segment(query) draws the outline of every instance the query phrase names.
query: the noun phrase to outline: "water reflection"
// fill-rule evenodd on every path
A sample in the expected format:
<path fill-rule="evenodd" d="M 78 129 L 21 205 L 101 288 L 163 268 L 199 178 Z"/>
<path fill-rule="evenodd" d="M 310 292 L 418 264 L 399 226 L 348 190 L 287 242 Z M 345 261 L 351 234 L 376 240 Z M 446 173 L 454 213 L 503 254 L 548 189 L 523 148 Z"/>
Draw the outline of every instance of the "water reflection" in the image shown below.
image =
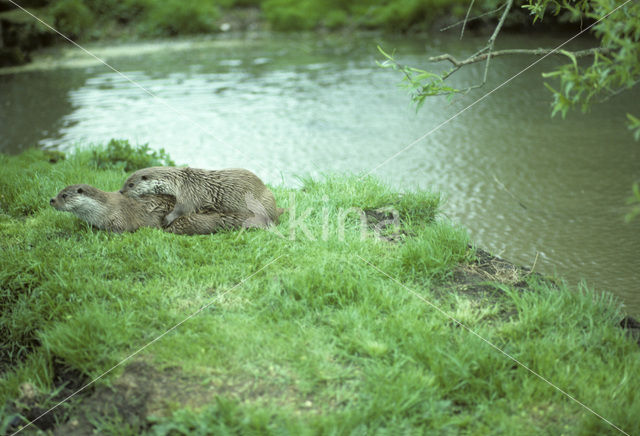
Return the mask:
<path fill-rule="evenodd" d="M 0 150 L 9 150 L 15 152 L 37 145 L 42 145 L 40 141 L 46 138 L 62 139 L 61 129 L 73 124 L 73 120 L 66 117 L 72 113 L 74 108 L 68 96 L 71 91 L 82 86 L 84 82 L 84 74 L 69 74 L 59 71 L 51 71 L 46 73 L 37 72 L 4 76 L 0 76 Z"/>

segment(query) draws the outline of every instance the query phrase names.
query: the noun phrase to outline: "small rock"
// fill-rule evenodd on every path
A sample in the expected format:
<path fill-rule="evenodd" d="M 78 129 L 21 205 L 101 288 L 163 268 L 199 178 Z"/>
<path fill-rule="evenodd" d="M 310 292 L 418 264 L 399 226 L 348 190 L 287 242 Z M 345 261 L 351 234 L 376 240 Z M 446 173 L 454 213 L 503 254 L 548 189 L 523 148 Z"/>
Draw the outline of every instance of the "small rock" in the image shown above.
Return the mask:
<path fill-rule="evenodd" d="M 35 401 L 37 397 L 38 392 L 34 385 L 28 382 L 24 382 L 19 386 L 20 394 L 20 400 L 24 402 L 30 403 Z"/>

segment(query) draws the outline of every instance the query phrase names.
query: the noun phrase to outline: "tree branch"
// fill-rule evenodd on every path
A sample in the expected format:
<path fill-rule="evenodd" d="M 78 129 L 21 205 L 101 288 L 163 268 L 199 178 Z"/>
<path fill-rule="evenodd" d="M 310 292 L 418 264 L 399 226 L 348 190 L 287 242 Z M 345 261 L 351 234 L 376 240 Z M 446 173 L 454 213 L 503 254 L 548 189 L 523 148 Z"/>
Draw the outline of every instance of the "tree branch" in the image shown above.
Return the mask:
<path fill-rule="evenodd" d="M 640 81 L 640 80 L 636 80 L 630 84 L 628 84 L 613 91 L 609 91 L 611 92 L 603 98 L 598 101 L 598 103 L 602 103 L 609 100 L 611 98 L 616 96 L 622 92 L 630 89 L 637 85 Z"/>
<path fill-rule="evenodd" d="M 458 60 L 450 54 L 446 54 L 430 57 L 426 61 L 433 62 L 449 61 L 456 69 L 466 65 L 483 61 L 490 57 L 497 57 L 507 55 L 514 55 L 523 54 L 528 55 L 543 56 L 548 54 L 561 55 L 567 56 L 567 52 L 577 58 L 599 54 L 607 55 L 613 51 L 607 48 L 594 48 L 572 52 L 568 52 L 563 50 L 549 49 L 540 49 L 508 49 L 487 53 L 475 54 L 463 60 Z"/>
<path fill-rule="evenodd" d="M 465 16 L 462 26 L 460 36 L 460 40 L 464 39 L 463 38 L 464 30 L 466 26 L 469 15 L 473 6 L 475 0 L 471 0 L 470 4 Z"/>
<path fill-rule="evenodd" d="M 513 0 L 507 0 L 506 6 L 504 11 L 493 33 L 488 42 L 487 46 L 488 52 L 486 57 L 486 61 L 482 84 L 486 83 L 492 53 L 495 41 L 513 4 Z"/>
<path fill-rule="evenodd" d="M 488 15 L 491 15 L 499 11 L 506 6 L 504 4 L 493 10 L 479 15 L 474 17 L 463 20 L 457 22 L 440 29 L 439 31 L 442 32 L 458 26 L 462 24 L 470 22 L 479 19 Z"/>

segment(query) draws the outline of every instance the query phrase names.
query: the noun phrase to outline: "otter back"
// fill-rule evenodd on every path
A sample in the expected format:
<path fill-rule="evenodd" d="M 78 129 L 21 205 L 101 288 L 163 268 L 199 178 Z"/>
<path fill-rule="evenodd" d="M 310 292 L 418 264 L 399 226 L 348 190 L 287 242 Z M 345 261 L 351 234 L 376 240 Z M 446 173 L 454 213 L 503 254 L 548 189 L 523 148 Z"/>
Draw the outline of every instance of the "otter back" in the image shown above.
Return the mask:
<path fill-rule="evenodd" d="M 165 218 L 165 224 L 169 224 L 178 217 L 199 211 L 217 213 L 253 213 L 255 217 L 270 224 L 277 221 L 278 213 L 273 194 L 255 174 L 245 169 L 206 170 L 191 168 L 167 167 L 152 167 L 136 171 L 126 181 L 121 191 L 126 195 L 136 197 L 151 193 L 173 195 L 177 198 L 174 210 Z"/>

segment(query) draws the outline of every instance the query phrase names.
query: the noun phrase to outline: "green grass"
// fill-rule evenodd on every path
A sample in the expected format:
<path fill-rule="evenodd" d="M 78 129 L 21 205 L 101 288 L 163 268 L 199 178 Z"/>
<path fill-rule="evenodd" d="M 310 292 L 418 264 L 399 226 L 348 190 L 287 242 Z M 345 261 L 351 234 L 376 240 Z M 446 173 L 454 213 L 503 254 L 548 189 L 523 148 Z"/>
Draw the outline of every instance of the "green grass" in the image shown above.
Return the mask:
<path fill-rule="evenodd" d="M 531 275 L 524 287 L 492 282 L 492 298 L 454 292 L 454 271 L 475 258 L 465 232 L 437 218 L 440 195 L 420 191 L 398 195 L 374 178 L 332 174 L 318 180 L 302 179 L 302 189 L 272 187 L 279 206 L 289 208 L 275 231 L 233 231 L 201 236 L 176 236 L 153 228 L 120 235 L 94 230 L 71 215 L 55 211 L 47 201 L 67 184 L 88 183 L 109 191 L 121 187 L 127 163 L 141 164 L 168 156 L 142 156 L 119 148 L 114 165 L 105 165 L 108 147 L 79 151 L 53 163 L 48 154 L 34 150 L 15 157 L 0 155 L 0 414 L 0 433 L 6 431 L 12 418 L 29 415 L 29 409 L 51 407 L 60 396 L 64 381 L 79 385 L 104 372 L 205 305 L 209 306 L 55 411 L 60 429 L 72 422 L 102 434 L 616 434 L 616 430 L 361 260 L 360 255 L 632 435 L 639 432 L 640 348 L 616 326 L 622 316 L 617 301 L 586 289 L 572 290 Z M 363 240 L 359 212 L 351 207 L 367 210 L 390 207 L 400 212 L 400 228 L 382 230 L 384 236 L 395 235 L 396 244 L 375 237 L 370 229 Z M 291 239 L 290 221 L 307 213 L 306 231 L 299 226 Z M 26 385 L 35 387 L 36 397 L 24 394 Z"/>

